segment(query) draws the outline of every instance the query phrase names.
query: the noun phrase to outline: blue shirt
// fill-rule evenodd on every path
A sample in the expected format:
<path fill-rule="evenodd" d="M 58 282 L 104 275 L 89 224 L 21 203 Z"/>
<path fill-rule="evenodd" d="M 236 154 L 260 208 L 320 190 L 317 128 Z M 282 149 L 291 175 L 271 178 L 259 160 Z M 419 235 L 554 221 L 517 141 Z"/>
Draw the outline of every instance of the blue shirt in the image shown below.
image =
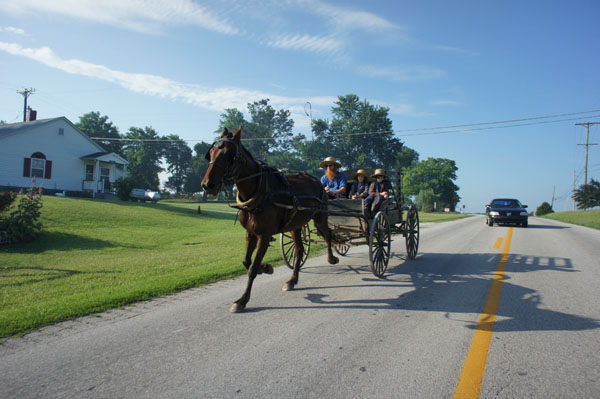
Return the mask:
<path fill-rule="evenodd" d="M 321 184 L 325 187 L 329 187 L 331 191 L 337 191 L 341 189 L 343 187 L 347 187 L 347 180 L 346 176 L 342 173 L 338 172 L 337 176 L 332 180 L 327 177 L 327 175 L 323 175 L 321 179 Z"/>

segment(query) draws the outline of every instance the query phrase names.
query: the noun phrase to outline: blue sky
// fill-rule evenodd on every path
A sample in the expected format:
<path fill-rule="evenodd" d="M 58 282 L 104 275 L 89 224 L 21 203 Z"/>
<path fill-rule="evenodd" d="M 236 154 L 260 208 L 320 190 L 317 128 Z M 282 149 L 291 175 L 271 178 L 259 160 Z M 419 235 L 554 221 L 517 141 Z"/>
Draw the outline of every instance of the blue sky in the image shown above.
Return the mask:
<path fill-rule="evenodd" d="M 338 95 L 355 94 L 373 104 L 389 107 L 395 133 L 424 160 L 430 156 L 456 160 L 461 202 L 467 212 L 481 212 L 492 197 L 515 196 L 533 210 L 544 201 L 550 202 L 555 189 L 555 211 L 572 209 L 570 195 L 575 174 L 577 185 L 583 184 L 584 152 L 585 128 L 574 123 L 600 121 L 600 3 L 596 1 L 343 1 L 299 0 L 258 1 L 126 0 L 0 0 L 0 118 L 8 123 L 22 121 L 23 98 L 15 91 L 31 87 L 37 90 L 28 100 L 40 119 L 65 116 L 75 123 L 86 112 L 99 111 L 124 133 L 131 127 L 153 126 L 161 135 L 178 134 L 192 146 L 199 141 L 212 141 L 221 113 L 228 107 L 247 112 L 246 104 L 268 97 L 275 108 L 291 110 L 296 132 L 310 136 L 310 118 L 305 115 L 306 102 L 310 102 L 313 118 L 331 118 L 330 110 Z M 588 178 L 600 179 L 600 146 L 590 146 Z M 443 129 L 439 127 L 517 120 L 525 121 Z M 600 143 L 600 125 L 590 128 L 590 143 Z"/>

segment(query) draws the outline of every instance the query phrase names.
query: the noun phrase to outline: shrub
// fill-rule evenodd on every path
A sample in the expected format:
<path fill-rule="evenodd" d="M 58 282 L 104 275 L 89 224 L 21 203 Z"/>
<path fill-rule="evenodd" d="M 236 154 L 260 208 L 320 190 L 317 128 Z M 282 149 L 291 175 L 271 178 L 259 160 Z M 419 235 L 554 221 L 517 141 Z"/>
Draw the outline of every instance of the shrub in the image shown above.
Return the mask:
<path fill-rule="evenodd" d="M 548 202 L 543 202 L 536 210 L 535 215 L 537 216 L 541 216 L 552 213 L 554 212 L 551 206 Z"/>
<path fill-rule="evenodd" d="M 7 191 L 9 192 L 0 192 L 0 213 L 7 211 L 13 203 L 16 198 L 16 194 L 12 191 Z M 0 218 L 2 218 L 1 214 Z"/>
<path fill-rule="evenodd" d="M 34 239 L 42 228 L 42 224 L 38 220 L 41 214 L 42 202 L 42 188 L 36 188 L 34 179 L 32 187 L 28 189 L 26 193 L 22 195 L 17 206 L 16 210 L 12 211 L 8 217 L 2 221 L 2 226 L 0 226 L 0 230 L 3 230 L 8 242 L 30 241 Z"/>
<path fill-rule="evenodd" d="M 116 192 L 116 194 L 120 200 L 125 201 L 129 201 L 129 196 L 133 188 L 135 188 L 136 182 L 132 177 L 127 177 L 125 178 L 121 177 L 116 180 L 114 184 Z"/>

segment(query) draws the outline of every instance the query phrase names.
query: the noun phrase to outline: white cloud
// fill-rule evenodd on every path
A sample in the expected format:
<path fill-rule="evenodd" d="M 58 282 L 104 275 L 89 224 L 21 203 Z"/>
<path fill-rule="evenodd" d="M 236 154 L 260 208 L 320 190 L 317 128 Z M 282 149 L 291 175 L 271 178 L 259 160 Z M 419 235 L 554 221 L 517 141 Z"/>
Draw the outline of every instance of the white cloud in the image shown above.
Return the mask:
<path fill-rule="evenodd" d="M 337 39 L 330 37 L 323 37 L 307 35 L 300 35 L 284 35 L 272 40 L 267 41 L 267 45 L 271 47 L 283 49 L 303 50 L 306 51 L 320 53 L 338 53 L 343 47 L 343 42 Z"/>
<path fill-rule="evenodd" d="M 221 112 L 228 108 L 236 108 L 244 112 L 249 102 L 269 98 L 272 106 L 277 109 L 281 108 L 290 110 L 295 120 L 300 122 L 301 126 L 310 123 L 305 121 L 304 104 L 309 100 L 313 106 L 329 109 L 337 98 L 329 96 L 305 97 L 301 98 L 282 96 L 262 91 L 233 87 L 208 87 L 192 84 L 181 83 L 164 77 L 150 74 L 131 73 L 114 70 L 102 65 L 94 64 L 75 59 L 62 59 L 48 47 L 34 48 L 25 48 L 18 44 L 4 42 L 0 42 L 0 51 L 4 51 L 12 55 L 25 57 L 70 74 L 91 77 L 116 84 L 133 92 L 164 98 L 175 101 L 181 101 L 198 107 L 213 111 Z"/>
<path fill-rule="evenodd" d="M 10 26 L 8 27 L 0 27 L 0 32 L 6 32 L 11 33 L 17 35 L 21 35 L 25 36 L 26 35 L 24 30 L 19 28 L 15 28 L 15 27 Z"/>
<path fill-rule="evenodd" d="M 441 106 L 458 106 L 463 105 L 459 102 L 454 100 L 434 100 L 430 102 L 432 105 Z"/>
<path fill-rule="evenodd" d="M 385 78 L 394 81 L 408 81 L 429 79 L 440 78 L 446 76 L 446 72 L 439 68 L 424 66 L 398 67 L 381 67 L 373 65 L 362 65 L 357 68 L 359 72 L 370 77 L 381 78 Z"/>
<path fill-rule="evenodd" d="M 348 8 L 331 5 L 321 1 L 303 1 L 302 3 L 307 5 L 309 9 L 326 18 L 328 22 L 337 26 L 345 30 L 355 30 L 359 29 L 364 31 L 373 32 L 378 32 L 397 29 L 398 27 L 386 19 L 374 14 L 368 12 L 355 10 Z"/>
<path fill-rule="evenodd" d="M 34 10 L 45 13 L 63 14 L 74 18 L 78 18 L 115 26 L 126 29 L 150 33 L 161 33 L 163 25 L 174 25 L 178 24 L 195 25 L 205 29 L 225 34 L 237 34 L 241 32 L 226 19 L 221 18 L 206 7 L 202 7 L 190 0 L 171 0 L 167 1 L 155 0 L 51 0 L 21 0 L 10 2 L 0 2 L 0 8 L 8 12 L 19 13 L 26 13 Z"/>

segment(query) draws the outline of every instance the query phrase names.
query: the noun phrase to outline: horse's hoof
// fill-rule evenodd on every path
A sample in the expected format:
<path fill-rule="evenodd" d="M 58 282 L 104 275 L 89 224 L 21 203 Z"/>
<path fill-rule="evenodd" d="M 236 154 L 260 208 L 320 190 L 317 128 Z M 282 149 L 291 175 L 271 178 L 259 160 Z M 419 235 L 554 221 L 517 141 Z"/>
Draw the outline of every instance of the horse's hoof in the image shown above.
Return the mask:
<path fill-rule="evenodd" d="M 231 306 L 230 311 L 232 313 L 239 313 L 244 311 L 246 306 L 238 303 L 235 303 Z"/>
<path fill-rule="evenodd" d="M 264 267 L 264 272 L 267 274 L 273 274 L 274 270 L 271 264 L 265 264 Z"/>
<path fill-rule="evenodd" d="M 329 259 L 329 263 L 332 264 L 337 264 L 339 262 L 339 258 L 338 258 L 334 256 L 333 257 Z"/>
<path fill-rule="evenodd" d="M 283 291 L 290 291 L 294 289 L 295 288 L 295 284 L 291 283 L 285 283 L 282 288 Z"/>

